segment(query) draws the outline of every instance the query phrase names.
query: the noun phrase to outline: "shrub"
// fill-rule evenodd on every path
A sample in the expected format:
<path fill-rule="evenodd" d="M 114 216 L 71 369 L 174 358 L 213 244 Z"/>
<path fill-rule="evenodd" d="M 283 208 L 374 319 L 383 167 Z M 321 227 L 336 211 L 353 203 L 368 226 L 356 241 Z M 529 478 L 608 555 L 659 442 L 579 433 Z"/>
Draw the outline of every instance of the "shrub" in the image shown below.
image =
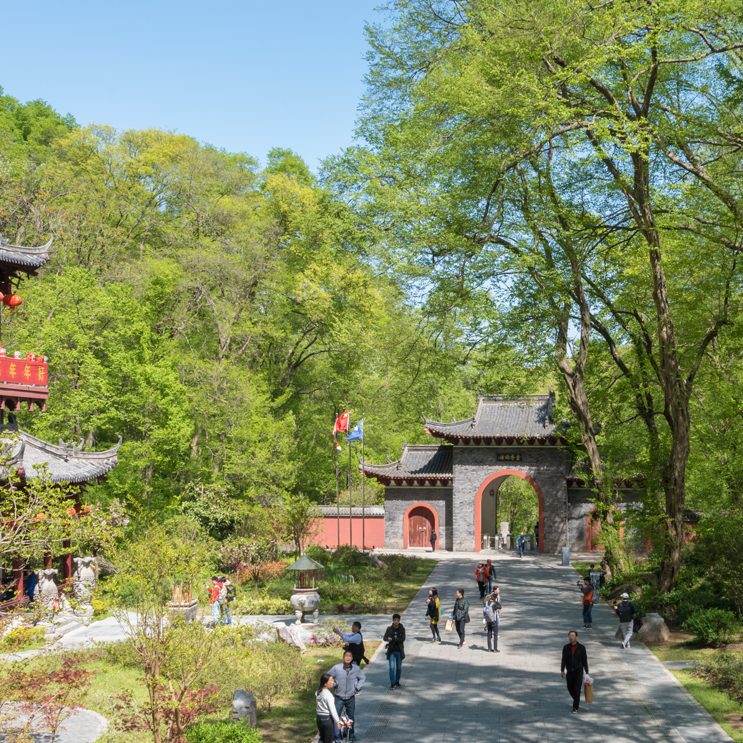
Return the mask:
<path fill-rule="evenodd" d="M 329 552 L 316 545 L 309 545 L 305 551 L 305 555 L 318 562 L 325 567 L 332 562 L 333 558 Z"/>
<path fill-rule="evenodd" d="M 263 594 L 255 596 L 244 593 L 239 597 L 234 613 L 240 613 L 250 615 L 279 615 L 292 614 L 293 610 L 289 600 Z"/>
<path fill-rule="evenodd" d="M 370 559 L 366 556 L 355 547 L 347 545 L 341 545 L 333 552 L 333 560 L 336 565 L 347 569 L 348 568 L 370 566 Z"/>
<path fill-rule="evenodd" d="M 43 628 L 31 627 L 18 627 L 4 636 L 2 642 L 3 646 L 12 648 L 15 651 L 23 650 L 24 648 L 39 642 L 43 642 L 45 638 L 45 631 Z"/>
<path fill-rule="evenodd" d="M 735 614 L 728 610 L 711 608 L 696 610 L 683 624 L 684 629 L 694 634 L 698 641 L 706 645 L 718 645 L 729 642 L 736 637 L 740 630 L 740 623 Z"/>
<path fill-rule="evenodd" d="M 709 661 L 705 662 L 695 674 L 701 676 L 714 685 L 726 691 L 730 696 L 739 701 L 743 701 L 743 660 L 729 653 L 722 653 L 716 656 L 712 656 Z"/>
<path fill-rule="evenodd" d="M 101 597 L 95 597 L 91 599 L 91 605 L 94 611 L 93 618 L 97 620 L 102 619 L 110 613 L 112 607 L 110 603 L 105 599 Z"/>
<path fill-rule="evenodd" d="M 244 724 L 235 724 L 229 721 L 221 721 L 217 722 L 203 722 L 187 729 L 185 734 L 188 743 L 263 743 L 263 738 L 257 729 L 251 728 Z"/>

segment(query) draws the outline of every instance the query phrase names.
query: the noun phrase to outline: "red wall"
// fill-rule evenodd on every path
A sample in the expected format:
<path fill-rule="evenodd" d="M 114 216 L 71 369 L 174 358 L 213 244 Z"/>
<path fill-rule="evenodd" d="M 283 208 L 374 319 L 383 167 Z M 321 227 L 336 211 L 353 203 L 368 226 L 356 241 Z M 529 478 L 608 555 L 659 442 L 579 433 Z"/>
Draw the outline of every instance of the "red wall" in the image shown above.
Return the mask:
<path fill-rule="evenodd" d="M 383 548 L 385 540 L 384 516 L 367 516 L 364 522 L 365 548 Z M 322 547 L 328 546 L 333 547 L 338 547 L 338 519 L 334 516 L 325 516 L 322 520 L 322 526 L 313 542 Z M 353 545 L 362 549 L 362 518 L 358 516 L 352 516 L 352 527 Z M 350 528 L 349 517 L 341 515 L 340 520 L 340 545 L 349 545 L 349 534 Z"/>

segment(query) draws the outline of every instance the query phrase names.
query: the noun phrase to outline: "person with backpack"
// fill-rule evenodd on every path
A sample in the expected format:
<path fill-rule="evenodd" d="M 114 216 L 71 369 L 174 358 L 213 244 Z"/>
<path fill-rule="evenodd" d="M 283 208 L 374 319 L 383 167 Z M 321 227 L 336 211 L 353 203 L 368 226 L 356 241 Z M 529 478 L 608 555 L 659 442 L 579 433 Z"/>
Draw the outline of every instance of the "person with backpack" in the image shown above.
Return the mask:
<path fill-rule="evenodd" d="M 589 673 L 586 648 L 577 641 L 578 633 L 574 630 L 569 632 L 569 643 L 563 647 L 561 661 L 561 675 L 564 680 L 567 676 L 567 686 L 573 701 L 572 713 L 577 714 L 579 709 L 581 690 L 584 675 Z"/>
<path fill-rule="evenodd" d="M 353 656 L 353 660 L 359 667 L 362 660 L 368 665 L 369 661 L 365 656 L 365 648 L 361 631 L 361 623 L 357 621 L 352 623 L 352 633 L 345 633 L 337 628 L 333 628 L 333 632 L 342 638 L 346 644 L 343 649 L 351 652 Z"/>
<path fill-rule="evenodd" d="M 389 665 L 390 683 L 390 689 L 400 689 L 401 666 L 405 657 L 404 648 L 404 644 L 406 637 L 405 627 L 400 623 L 401 617 L 398 613 L 392 616 L 393 624 L 387 628 L 382 640 L 387 642 L 387 657 Z"/>
<path fill-rule="evenodd" d="M 492 559 L 488 559 L 485 566 L 486 572 L 486 579 L 487 581 L 486 592 L 489 596 L 493 591 L 493 582 L 496 578 L 496 572 L 495 567 L 492 562 Z"/>
<path fill-rule="evenodd" d="M 465 643 L 465 625 L 470 621 L 469 612 L 469 606 L 468 602 L 464 597 L 464 589 L 459 588 L 456 592 L 457 596 L 451 617 L 455 622 L 456 629 L 459 636 L 460 642 L 458 649 L 462 649 Z"/>
<path fill-rule="evenodd" d="M 432 643 L 441 642 L 441 638 L 438 626 L 441 614 L 440 601 L 436 587 L 429 590 L 429 597 L 426 601 L 427 607 L 426 616 L 430 618 L 430 623 L 431 631 L 433 636 Z"/>
<path fill-rule="evenodd" d="M 479 590 L 481 599 L 484 599 L 485 595 L 486 577 L 485 569 L 483 563 L 479 563 L 475 571 L 475 575 Z"/>
<path fill-rule="evenodd" d="M 484 608 L 484 618 L 486 626 L 488 648 L 488 652 L 500 652 L 498 648 L 498 628 L 500 621 L 501 604 L 497 599 L 497 594 L 494 593 L 489 595 Z"/>
<path fill-rule="evenodd" d="M 335 679 L 336 693 L 334 702 L 336 711 L 339 717 L 345 712 L 348 718 L 353 720 L 355 716 L 355 697 L 365 683 L 366 677 L 357 664 L 353 659 L 353 654 L 351 650 L 345 650 L 343 654 L 343 662 L 335 665 L 330 669 L 329 674 Z M 350 740 L 356 740 L 353 724 L 350 731 Z"/>
<path fill-rule="evenodd" d="M 318 688 L 315 693 L 316 699 L 316 721 L 320 743 L 333 743 L 335 727 L 340 730 L 341 725 L 338 714 L 336 710 L 334 697 L 330 689 L 335 685 L 335 678 L 329 673 L 325 673 L 321 676 Z"/>
<path fill-rule="evenodd" d="M 219 599 L 221 615 L 221 624 L 226 625 L 232 625 L 232 619 L 229 606 L 230 602 L 234 601 L 236 597 L 236 589 L 227 576 L 223 576 L 219 578 L 222 585 Z"/>
<path fill-rule="evenodd" d="M 584 578 L 583 585 L 582 587 L 578 584 L 582 594 L 582 605 L 584 628 L 588 629 L 592 628 L 592 618 L 593 596 L 593 588 L 589 578 Z"/>
<path fill-rule="evenodd" d="M 634 617 L 636 613 L 635 607 L 629 600 L 629 596 L 626 592 L 621 594 L 622 602 L 614 606 L 614 610 L 620 621 L 620 626 L 623 636 L 623 640 L 622 645 L 623 649 L 630 649 L 630 640 L 633 634 L 634 622 Z"/>

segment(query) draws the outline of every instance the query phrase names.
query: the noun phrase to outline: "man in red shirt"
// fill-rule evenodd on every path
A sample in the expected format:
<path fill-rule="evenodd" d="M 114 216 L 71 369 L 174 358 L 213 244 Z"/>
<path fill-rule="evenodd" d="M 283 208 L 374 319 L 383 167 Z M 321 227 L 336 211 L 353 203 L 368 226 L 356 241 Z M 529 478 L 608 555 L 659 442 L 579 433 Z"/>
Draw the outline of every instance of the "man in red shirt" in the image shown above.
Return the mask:
<path fill-rule="evenodd" d="M 586 650 L 584 646 L 577 641 L 578 635 L 577 631 L 570 631 L 569 636 L 569 643 L 563 646 L 561 662 L 561 674 L 563 679 L 567 678 L 567 686 L 573 701 L 573 714 L 577 714 L 579 709 L 581 689 L 583 682 L 583 675 L 589 673 Z"/>

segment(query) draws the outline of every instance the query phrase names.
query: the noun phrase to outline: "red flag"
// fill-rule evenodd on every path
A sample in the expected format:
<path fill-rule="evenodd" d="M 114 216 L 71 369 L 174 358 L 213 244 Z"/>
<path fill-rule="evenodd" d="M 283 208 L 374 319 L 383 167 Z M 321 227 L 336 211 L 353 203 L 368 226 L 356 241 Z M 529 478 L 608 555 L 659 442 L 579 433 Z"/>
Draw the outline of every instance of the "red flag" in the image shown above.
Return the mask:
<path fill-rule="evenodd" d="M 341 446 L 338 444 L 337 433 L 340 432 L 348 431 L 350 419 L 350 411 L 346 410 L 336 419 L 333 429 L 333 434 L 335 446 L 338 451 L 342 450 Z"/>

